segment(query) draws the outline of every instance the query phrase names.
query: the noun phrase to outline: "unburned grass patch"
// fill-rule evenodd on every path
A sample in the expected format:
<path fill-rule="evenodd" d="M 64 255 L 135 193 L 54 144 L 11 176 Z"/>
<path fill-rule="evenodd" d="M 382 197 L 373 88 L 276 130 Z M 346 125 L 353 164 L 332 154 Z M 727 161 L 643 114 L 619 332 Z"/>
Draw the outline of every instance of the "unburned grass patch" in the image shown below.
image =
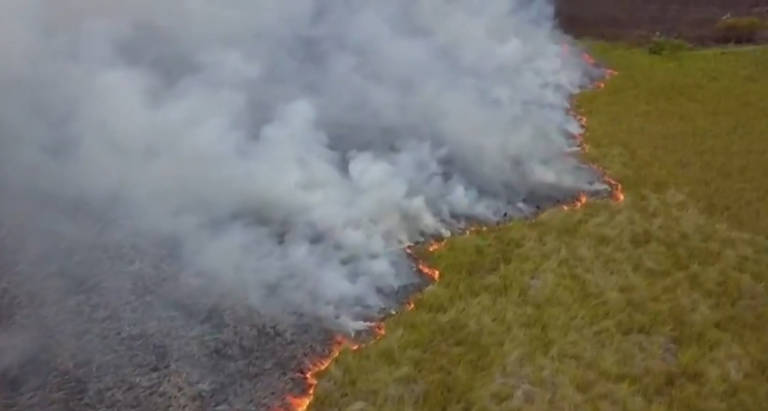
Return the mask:
<path fill-rule="evenodd" d="M 605 89 L 580 95 L 576 106 L 589 118 L 588 156 L 624 184 L 627 198 L 623 205 L 597 200 L 576 211 L 551 210 L 532 221 L 521 221 L 471 235 L 454 238 L 427 259 L 442 271 L 442 280 L 419 297 L 415 310 L 389 320 L 386 338 L 362 350 L 344 353 L 320 378 L 314 410 L 544 410 L 615 409 L 640 410 L 693 409 L 761 409 L 768 401 L 768 335 L 763 331 L 768 318 L 768 216 L 764 211 L 768 192 L 768 119 L 764 103 L 768 98 L 768 49 L 757 49 L 734 53 L 723 51 L 652 56 L 645 50 L 595 43 L 595 55 L 620 72 Z"/>

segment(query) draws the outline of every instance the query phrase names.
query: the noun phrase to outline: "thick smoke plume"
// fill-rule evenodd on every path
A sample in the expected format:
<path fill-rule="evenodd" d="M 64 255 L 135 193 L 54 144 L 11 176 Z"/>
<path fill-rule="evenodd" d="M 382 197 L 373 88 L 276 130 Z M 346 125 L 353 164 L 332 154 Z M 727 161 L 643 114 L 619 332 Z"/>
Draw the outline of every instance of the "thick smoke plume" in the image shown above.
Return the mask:
<path fill-rule="evenodd" d="M 77 252 L 39 254 L 34 260 L 54 265 L 97 244 L 128 242 L 166 245 L 183 265 L 187 281 L 204 284 L 211 294 L 238 294 L 263 313 L 308 313 L 351 328 L 362 326 L 366 316 L 389 304 L 386 295 L 416 280 L 401 247 L 428 237 L 448 235 L 471 222 L 489 222 L 527 214 L 538 202 L 579 192 L 605 189 L 596 174 L 567 154 L 573 147 L 568 138 L 579 126 L 566 114 L 569 96 L 588 82 L 588 67 L 562 46 L 567 40 L 555 29 L 551 4 L 534 0 L 290 0 L 163 1 L 45 0 L 1 0 L 0 9 L 0 220 L 30 234 L 27 243 L 35 245 L 33 225 L 57 232 Z M 37 285 L 63 280 L 39 274 Z"/>

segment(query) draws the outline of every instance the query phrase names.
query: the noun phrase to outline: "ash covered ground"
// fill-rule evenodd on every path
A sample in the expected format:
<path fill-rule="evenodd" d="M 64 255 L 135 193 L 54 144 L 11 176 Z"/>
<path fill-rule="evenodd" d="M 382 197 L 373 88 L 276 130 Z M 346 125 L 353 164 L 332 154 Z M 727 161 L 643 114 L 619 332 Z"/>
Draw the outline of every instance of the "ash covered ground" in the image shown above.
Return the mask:
<path fill-rule="evenodd" d="M 161 410 L 266 409 L 277 404 L 289 393 L 303 393 L 305 381 L 299 372 L 310 358 L 322 356 L 331 338 L 330 331 L 311 321 L 278 322 L 264 317 L 234 295 L 211 295 L 208 290 L 183 276 L 172 244 L 132 244 L 109 240 L 98 233 L 79 244 L 65 232 L 26 221 L 3 225 L 0 261 L 0 340 L 4 344 L 0 360 L 0 410 L 81 410 L 114 409 Z M 95 223 L 83 218 L 71 222 L 82 226 Z M 36 235 L 33 245 L 24 240 Z M 96 233 L 106 227 L 91 227 Z"/>
<path fill-rule="evenodd" d="M 602 73 L 588 65 L 555 25 L 553 4 L 546 0 L 412 1 L 280 0 L 203 2 L 192 0 L 110 3 L 94 0 L 8 0 L 0 4 L 0 72 L 0 312 L 0 408 L 9 410 L 170 409 L 268 409 L 307 389 L 302 373 L 310 361 L 327 354 L 334 333 L 359 334 L 426 284 L 402 249 L 407 245 L 457 232 L 474 223 L 493 224 L 508 218 L 521 218 L 578 193 L 606 194 L 609 189 L 598 173 L 573 156 L 579 125 L 568 113 L 569 98 Z"/>

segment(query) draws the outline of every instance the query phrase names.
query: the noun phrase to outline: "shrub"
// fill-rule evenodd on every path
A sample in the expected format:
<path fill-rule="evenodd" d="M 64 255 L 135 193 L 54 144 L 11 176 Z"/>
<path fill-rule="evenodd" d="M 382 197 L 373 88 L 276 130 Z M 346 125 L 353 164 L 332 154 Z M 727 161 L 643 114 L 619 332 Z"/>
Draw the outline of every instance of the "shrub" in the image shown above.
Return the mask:
<path fill-rule="evenodd" d="M 649 53 L 655 55 L 661 55 L 672 54 L 688 50 L 691 48 L 690 44 L 683 40 L 679 39 L 673 39 L 662 37 L 655 37 L 648 48 Z"/>
<path fill-rule="evenodd" d="M 755 41 L 759 32 L 767 26 L 761 19 L 755 17 L 740 17 L 736 18 L 729 18 L 721 20 L 715 27 L 721 41 L 733 43 L 745 43 Z"/>

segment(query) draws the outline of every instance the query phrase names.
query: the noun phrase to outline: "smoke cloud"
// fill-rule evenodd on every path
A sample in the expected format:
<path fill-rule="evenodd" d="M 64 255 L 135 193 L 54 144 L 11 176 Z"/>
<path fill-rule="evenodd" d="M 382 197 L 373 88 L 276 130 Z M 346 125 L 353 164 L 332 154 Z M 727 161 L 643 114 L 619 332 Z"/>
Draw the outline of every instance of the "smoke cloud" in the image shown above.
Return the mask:
<path fill-rule="evenodd" d="M 417 280 L 402 249 L 404 245 L 457 231 L 471 222 L 488 222 L 524 215 L 545 199 L 605 189 L 598 176 L 571 156 L 569 135 L 580 126 L 566 114 L 569 96 L 589 82 L 589 70 L 576 54 L 562 49 L 567 40 L 554 26 L 552 5 L 539 0 L 361 0 L 247 0 L 205 1 L 1 0 L 0 15 L 0 220 L 31 233 L 33 225 L 53 229 L 80 254 L 103 242 L 166 243 L 183 266 L 187 281 L 202 283 L 212 293 L 237 293 L 260 311 L 274 314 L 300 312 L 352 328 L 363 326 L 365 317 L 388 304 L 387 294 Z M 51 251 L 36 258 L 55 265 L 66 257 Z M 59 280 L 40 274 L 39 284 Z"/>

